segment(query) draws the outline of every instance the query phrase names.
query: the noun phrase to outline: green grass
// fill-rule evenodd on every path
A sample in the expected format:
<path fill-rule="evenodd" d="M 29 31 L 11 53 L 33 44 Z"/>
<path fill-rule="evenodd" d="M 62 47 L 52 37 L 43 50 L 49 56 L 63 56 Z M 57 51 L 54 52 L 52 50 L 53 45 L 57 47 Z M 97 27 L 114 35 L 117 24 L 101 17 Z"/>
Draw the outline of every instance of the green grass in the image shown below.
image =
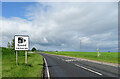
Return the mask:
<path fill-rule="evenodd" d="M 2 49 L 0 47 L 0 79 L 1 79 L 2 75 Z"/>
<path fill-rule="evenodd" d="M 34 53 L 28 53 L 28 62 L 29 63 L 25 64 L 25 53 L 23 51 L 19 52 L 18 53 L 18 65 L 16 65 L 15 55 L 14 50 L 6 48 L 2 48 L 2 77 L 40 77 L 42 76 L 43 66 L 43 60 L 41 55 Z"/>
<path fill-rule="evenodd" d="M 118 52 L 108 52 L 110 53 L 106 52 L 100 52 L 101 55 L 98 57 L 97 56 L 97 52 L 73 52 L 63 51 L 60 51 L 56 52 L 44 52 L 46 53 L 58 55 L 62 55 L 74 57 L 81 58 L 89 59 L 99 61 L 111 63 L 118 63 Z"/>

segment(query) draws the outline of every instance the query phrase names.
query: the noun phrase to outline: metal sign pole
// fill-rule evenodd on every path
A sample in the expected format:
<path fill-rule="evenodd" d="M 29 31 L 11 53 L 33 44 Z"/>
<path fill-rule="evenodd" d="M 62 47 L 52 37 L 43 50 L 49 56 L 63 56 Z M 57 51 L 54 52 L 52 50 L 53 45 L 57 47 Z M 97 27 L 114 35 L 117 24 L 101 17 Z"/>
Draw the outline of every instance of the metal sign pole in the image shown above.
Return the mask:
<path fill-rule="evenodd" d="M 26 54 L 25 58 L 25 62 L 27 65 L 27 51 L 25 51 L 25 56 Z"/>
<path fill-rule="evenodd" d="M 16 50 L 16 65 L 18 61 L 18 52 Z"/>

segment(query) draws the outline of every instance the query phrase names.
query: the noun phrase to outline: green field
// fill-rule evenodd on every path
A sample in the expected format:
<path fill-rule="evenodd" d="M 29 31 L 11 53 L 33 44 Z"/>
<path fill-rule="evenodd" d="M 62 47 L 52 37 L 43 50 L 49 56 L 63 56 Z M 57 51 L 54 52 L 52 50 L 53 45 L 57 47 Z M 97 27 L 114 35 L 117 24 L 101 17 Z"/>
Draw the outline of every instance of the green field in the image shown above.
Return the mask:
<path fill-rule="evenodd" d="M 101 55 L 98 57 L 97 56 L 97 52 L 73 52 L 63 51 L 60 51 L 56 52 L 44 52 L 46 53 L 58 55 L 62 55 L 74 57 L 87 59 L 99 61 L 113 63 L 118 63 L 118 52 L 100 52 Z"/>
<path fill-rule="evenodd" d="M 14 50 L 6 48 L 2 48 L 2 77 L 40 77 L 42 76 L 43 66 L 43 60 L 42 56 L 36 53 L 28 53 L 28 62 L 26 66 L 25 62 L 25 53 L 23 51 L 19 52 L 18 53 L 18 65 L 16 65 L 15 55 Z"/>
<path fill-rule="evenodd" d="M 1 79 L 2 75 L 2 49 L 0 47 L 0 79 Z"/>

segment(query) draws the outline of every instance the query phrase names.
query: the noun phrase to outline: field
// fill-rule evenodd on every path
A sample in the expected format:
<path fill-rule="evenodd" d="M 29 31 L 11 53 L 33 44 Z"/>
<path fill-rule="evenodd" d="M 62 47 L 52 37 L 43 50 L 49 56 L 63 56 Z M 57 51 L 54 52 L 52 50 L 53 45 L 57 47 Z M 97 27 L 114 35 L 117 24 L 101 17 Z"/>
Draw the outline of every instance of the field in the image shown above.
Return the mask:
<path fill-rule="evenodd" d="M 25 53 L 23 51 L 19 52 L 18 53 L 18 63 L 16 66 L 15 55 L 14 50 L 6 48 L 2 48 L 2 77 L 40 77 L 42 76 L 43 66 L 43 61 L 42 56 L 36 53 L 28 53 L 28 62 L 29 63 L 25 64 Z"/>
<path fill-rule="evenodd" d="M 0 47 L 0 79 L 1 79 L 2 75 L 2 49 Z"/>
<path fill-rule="evenodd" d="M 62 55 L 69 56 L 73 57 L 82 58 L 93 60 L 105 62 L 112 63 L 118 63 L 118 52 L 100 52 L 100 56 L 98 58 L 97 56 L 97 52 L 73 52 L 63 51 L 60 51 L 56 52 L 44 52 L 46 53 L 58 55 Z"/>

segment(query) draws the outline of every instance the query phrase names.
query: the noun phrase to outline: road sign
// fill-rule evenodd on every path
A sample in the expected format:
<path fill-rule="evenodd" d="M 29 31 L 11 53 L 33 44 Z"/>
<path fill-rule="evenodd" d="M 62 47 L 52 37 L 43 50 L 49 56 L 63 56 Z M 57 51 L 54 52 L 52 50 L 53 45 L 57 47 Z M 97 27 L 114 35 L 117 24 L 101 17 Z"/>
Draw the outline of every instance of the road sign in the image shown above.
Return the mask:
<path fill-rule="evenodd" d="M 15 48 L 16 52 L 18 50 L 29 50 L 29 36 L 25 35 L 16 35 L 14 36 L 15 42 Z"/>
<path fill-rule="evenodd" d="M 15 42 L 15 46 L 16 56 L 16 65 L 18 61 L 18 53 L 17 55 L 18 52 L 16 51 L 21 51 L 19 50 L 25 51 L 25 62 L 27 65 L 27 50 L 29 50 L 29 36 L 25 35 L 15 35 L 14 38 Z"/>

